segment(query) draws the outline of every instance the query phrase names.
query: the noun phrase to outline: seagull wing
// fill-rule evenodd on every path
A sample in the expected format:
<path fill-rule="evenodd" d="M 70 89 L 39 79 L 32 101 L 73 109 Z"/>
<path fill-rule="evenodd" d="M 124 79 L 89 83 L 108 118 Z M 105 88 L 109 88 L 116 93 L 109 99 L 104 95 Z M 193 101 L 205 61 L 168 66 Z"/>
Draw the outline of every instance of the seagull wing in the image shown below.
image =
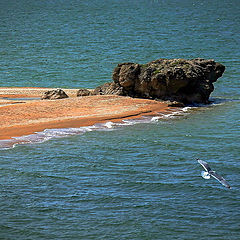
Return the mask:
<path fill-rule="evenodd" d="M 208 164 L 209 163 L 204 162 L 206 161 L 198 160 L 199 164 L 201 164 L 204 169 L 208 172 L 212 170 L 211 169 Z"/>
<path fill-rule="evenodd" d="M 230 186 L 225 179 L 214 171 L 210 171 L 209 174 L 214 178 L 219 181 L 222 185 L 228 188 L 232 188 Z"/>

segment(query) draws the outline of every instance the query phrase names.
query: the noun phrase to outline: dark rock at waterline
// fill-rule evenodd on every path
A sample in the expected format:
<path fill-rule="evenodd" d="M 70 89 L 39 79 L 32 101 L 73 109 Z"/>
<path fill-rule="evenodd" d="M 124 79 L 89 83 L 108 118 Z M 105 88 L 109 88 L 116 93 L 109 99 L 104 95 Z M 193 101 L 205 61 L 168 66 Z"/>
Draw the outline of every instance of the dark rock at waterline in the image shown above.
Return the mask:
<path fill-rule="evenodd" d="M 184 107 L 185 107 L 185 104 L 181 102 L 173 101 L 168 101 L 168 106 L 171 107 L 181 107 L 179 108 Z"/>
<path fill-rule="evenodd" d="M 198 59 L 189 60 L 181 59 L 159 59 L 146 64 L 126 63 L 119 64 L 114 70 L 112 75 L 113 81 L 112 83 L 107 83 L 94 89 L 94 94 L 112 94 L 144 98 L 167 100 L 179 102 L 186 104 L 193 103 L 208 103 L 209 97 L 214 88 L 213 83 L 220 77 L 221 77 L 225 69 L 225 66 L 212 60 Z"/>
<path fill-rule="evenodd" d="M 53 90 L 47 91 L 42 95 L 41 99 L 48 99 L 52 100 L 59 99 L 68 98 L 68 95 L 61 89 L 57 89 Z"/>

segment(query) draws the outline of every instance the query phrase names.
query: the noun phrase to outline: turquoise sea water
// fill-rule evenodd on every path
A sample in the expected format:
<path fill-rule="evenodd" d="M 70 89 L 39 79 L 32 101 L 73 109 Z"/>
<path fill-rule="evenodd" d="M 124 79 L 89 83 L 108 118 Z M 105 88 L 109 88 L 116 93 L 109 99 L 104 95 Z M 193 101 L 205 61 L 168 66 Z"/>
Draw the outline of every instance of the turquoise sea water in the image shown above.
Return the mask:
<path fill-rule="evenodd" d="M 160 58 L 212 58 L 226 66 L 226 71 L 215 85 L 215 90 L 212 96 L 214 104 L 202 107 L 186 108 L 174 115 L 170 115 L 157 119 L 143 119 L 137 122 L 126 122 L 121 125 L 106 124 L 77 129 L 50 130 L 17 140 L 25 144 L 17 144 L 1 141 L 0 162 L 0 239 L 155 239 L 223 239 L 236 240 L 240 239 L 240 124 L 239 63 L 240 1 L 234 0 L 198 1 L 194 0 L 170 1 L 123 0 L 89 1 L 72 0 L 32 1 L 1 0 L 0 8 L 0 86 L 59 87 L 74 88 L 85 87 L 92 88 L 111 80 L 111 75 L 114 67 L 120 62 L 133 62 L 144 63 Z M 201 177 L 202 167 L 197 163 L 196 158 L 207 161 L 211 167 L 225 177 L 231 186 L 231 190 L 225 188 L 214 179 L 206 180 Z"/>

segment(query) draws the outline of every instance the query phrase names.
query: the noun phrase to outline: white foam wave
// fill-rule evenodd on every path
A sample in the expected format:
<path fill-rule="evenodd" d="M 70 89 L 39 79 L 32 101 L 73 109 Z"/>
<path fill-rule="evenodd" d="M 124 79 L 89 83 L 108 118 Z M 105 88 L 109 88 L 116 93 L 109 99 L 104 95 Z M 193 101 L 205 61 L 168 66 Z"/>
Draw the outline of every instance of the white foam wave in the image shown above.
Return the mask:
<path fill-rule="evenodd" d="M 106 126 L 105 127 L 110 129 L 114 127 L 114 123 L 112 122 L 107 122 L 102 126 Z"/>
<path fill-rule="evenodd" d="M 160 113 L 159 116 L 156 116 L 152 117 L 151 121 L 157 121 L 163 119 L 170 119 L 186 115 L 188 114 L 190 109 L 192 109 L 192 107 L 186 107 L 182 108 L 173 108 L 171 109 L 173 110 L 168 113 Z"/>
<path fill-rule="evenodd" d="M 141 123 L 153 123 L 162 119 L 169 119 L 173 118 L 177 116 L 181 116 L 185 114 L 189 111 L 190 107 L 186 107 L 181 109 L 174 109 L 168 113 L 161 113 L 157 116 L 145 116 L 138 119 L 126 119 L 116 123 L 109 121 L 105 123 L 97 123 L 91 126 L 82 127 L 78 128 L 68 128 L 50 129 L 46 129 L 41 132 L 37 132 L 33 134 L 19 137 L 15 137 L 11 139 L 7 140 L 0 140 L 0 150 L 12 148 L 19 144 L 26 144 L 41 143 L 49 140 L 53 138 L 61 138 L 76 135 L 83 134 L 87 132 L 96 131 L 112 131 L 120 127 L 125 126 L 129 126 Z"/>

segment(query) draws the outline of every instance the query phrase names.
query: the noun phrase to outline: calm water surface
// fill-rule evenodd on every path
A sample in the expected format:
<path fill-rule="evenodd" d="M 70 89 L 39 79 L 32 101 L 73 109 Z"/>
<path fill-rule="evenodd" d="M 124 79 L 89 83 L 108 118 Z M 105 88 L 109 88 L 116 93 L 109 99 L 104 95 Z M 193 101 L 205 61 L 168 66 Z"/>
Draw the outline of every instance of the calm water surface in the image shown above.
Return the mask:
<path fill-rule="evenodd" d="M 160 58 L 213 58 L 226 66 L 226 71 L 216 84 L 212 98 L 216 101 L 213 105 L 186 109 L 175 116 L 170 116 L 153 121 L 147 119 L 139 123 L 133 122 L 120 126 L 108 124 L 104 126 L 81 129 L 65 129 L 48 131 L 20 140 L 29 143 L 6 148 L 6 142 L 1 141 L 0 162 L 0 213 L 0 239 L 164 239 L 223 239 L 236 240 L 240 239 L 240 140 L 240 125 L 239 62 L 240 2 L 236 0 L 198 1 L 193 0 L 171 1 L 128 1 L 124 0 L 88 1 L 73 0 L 67 1 L 1 0 L 0 8 L 0 86 L 65 87 L 69 88 L 94 87 L 111 80 L 112 69 L 119 63 L 126 61 L 144 63 Z M 199 158 L 208 162 L 212 168 L 224 176 L 232 187 L 230 191 L 213 179 L 205 180 L 200 175 L 202 169 L 195 159 Z"/>

